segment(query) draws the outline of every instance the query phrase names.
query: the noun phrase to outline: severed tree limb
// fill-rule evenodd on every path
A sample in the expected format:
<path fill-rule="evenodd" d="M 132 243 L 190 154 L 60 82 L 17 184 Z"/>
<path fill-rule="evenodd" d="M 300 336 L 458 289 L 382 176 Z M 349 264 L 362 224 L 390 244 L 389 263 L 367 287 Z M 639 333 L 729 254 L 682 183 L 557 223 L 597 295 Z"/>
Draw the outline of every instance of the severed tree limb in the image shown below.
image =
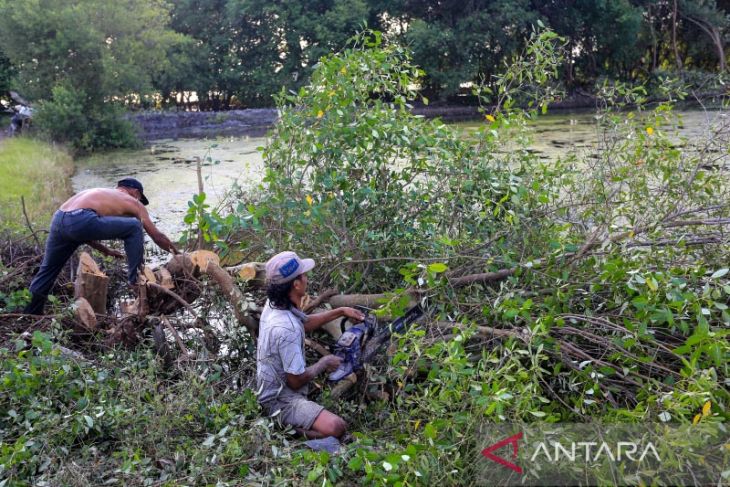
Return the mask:
<path fill-rule="evenodd" d="M 187 309 L 194 315 L 192 316 L 197 316 L 195 309 L 191 305 L 175 292 L 161 285 L 151 282 L 147 282 L 145 287 L 148 287 L 170 296 L 177 301 Z"/>
<path fill-rule="evenodd" d="M 329 300 L 329 299 L 338 294 L 338 290 L 331 288 L 326 290 L 321 293 L 313 300 L 304 307 L 303 312 L 306 313 L 310 313 L 310 312 Z"/>
<path fill-rule="evenodd" d="M 349 390 L 358 382 L 358 378 L 357 374 L 353 372 L 338 382 L 331 390 L 331 397 L 336 400 L 341 398 L 343 394 Z"/>
<path fill-rule="evenodd" d="M 243 304 L 244 300 L 243 295 L 233 280 L 229 273 L 214 262 L 209 262 L 205 271 L 219 286 L 223 294 L 232 306 L 236 318 L 239 323 L 246 327 L 249 332 L 253 337 L 257 337 L 258 333 L 258 321 L 252 317 L 245 314 L 243 310 Z"/>
<path fill-rule="evenodd" d="M 486 326 L 477 326 L 476 329 L 478 335 L 487 338 L 501 338 L 512 337 L 517 338 L 523 341 L 529 341 L 529 331 L 521 329 L 517 330 L 499 329 Z M 467 329 L 467 325 L 458 322 L 438 321 L 433 323 L 436 327 L 446 330 L 450 330 L 457 329 L 462 330 Z"/>
<path fill-rule="evenodd" d="M 245 282 L 247 287 L 262 289 L 266 287 L 265 268 L 265 264 L 258 262 L 248 262 L 232 267 L 225 267 L 225 270 L 230 274 Z"/>
<path fill-rule="evenodd" d="M 517 267 L 507 269 L 503 269 L 493 272 L 482 273 L 467 275 L 456 278 L 449 279 L 449 283 L 454 287 L 460 287 L 476 283 L 484 283 L 500 281 L 512 275 L 517 271 Z"/>

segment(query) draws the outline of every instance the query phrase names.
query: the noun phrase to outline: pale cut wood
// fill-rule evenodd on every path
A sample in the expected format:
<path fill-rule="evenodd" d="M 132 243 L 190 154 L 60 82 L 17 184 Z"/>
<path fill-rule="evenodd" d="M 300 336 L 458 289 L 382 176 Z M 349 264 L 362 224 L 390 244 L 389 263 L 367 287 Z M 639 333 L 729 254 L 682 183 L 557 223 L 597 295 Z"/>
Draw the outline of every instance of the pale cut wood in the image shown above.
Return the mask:
<path fill-rule="evenodd" d="M 101 272 L 98 266 L 88 253 L 82 252 L 79 258 L 79 265 L 74 287 L 74 299 L 83 298 L 88 302 L 96 314 L 106 314 L 106 307 L 109 278 Z"/>
<path fill-rule="evenodd" d="M 245 281 L 250 281 L 256 279 L 261 280 L 265 280 L 265 264 L 257 262 L 244 263 L 239 269 L 238 268 L 236 273 L 239 278 Z"/>
<path fill-rule="evenodd" d="M 93 308 L 85 298 L 79 297 L 75 302 L 75 314 L 78 321 L 89 331 L 95 331 L 97 328 L 97 319 Z"/>
<path fill-rule="evenodd" d="M 211 251 L 207 250 L 197 250 L 188 254 L 188 255 L 193 264 L 199 268 L 201 272 L 206 273 L 209 263 L 213 263 L 216 265 L 220 265 L 220 259 L 218 255 Z"/>
<path fill-rule="evenodd" d="M 157 278 L 155 274 L 151 268 L 147 266 L 144 266 L 142 273 L 145 278 L 148 282 L 154 283 L 158 283 Z"/>
<path fill-rule="evenodd" d="M 158 281 L 157 281 L 160 285 L 166 289 L 171 290 L 175 288 L 174 280 L 171 274 L 165 267 L 162 267 L 155 272 L 158 277 Z"/>
<path fill-rule="evenodd" d="M 78 273 L 85 273 L 99 275 L 105 275 L 100 269 L 89 253 L 85 252 L 80 252 L 79 258 Z"/>

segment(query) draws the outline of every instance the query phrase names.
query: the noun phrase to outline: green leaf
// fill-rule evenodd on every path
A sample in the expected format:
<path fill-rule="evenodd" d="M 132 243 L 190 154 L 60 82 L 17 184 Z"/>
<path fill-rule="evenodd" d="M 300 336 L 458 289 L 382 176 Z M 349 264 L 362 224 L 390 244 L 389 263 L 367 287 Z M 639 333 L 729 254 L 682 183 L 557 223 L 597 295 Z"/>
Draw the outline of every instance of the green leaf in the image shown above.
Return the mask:
<path fill-rule="evenodd" d="M 727 268 L 723 268 L 714 272 L 710 277 L 712 279 L 717 279 L 722 277 L 729 273 L 729 269 Z"/>
<path fill-rule="evenodd" d="M 426 438 L 431 439 L 435 439 L 437 435 L 437 432 L 435 427 L 430 423 L 428 423 L 424 428 L 424 434 Z"/>
<path fill-rule="evenodd" d="M 348 464 L 348 468 L 353 471 L 357 471 L 361 469 L 363 464 L 363 459 L 360 457 L 355 457 L 350 460 Z"/>
<path fill-rule="evenodd" d="M 432 273 L 441 273 L 445 272 L 448 268 L 445 263 L 433 263 L 428 266 L 428 271 Z"/>
<path fill-rule="evenodd" d="M 649 277 L 646 281 L 647 286 L 653 291 L 657 291 L 658 289 L 658 284 L 654 277 Z"/>

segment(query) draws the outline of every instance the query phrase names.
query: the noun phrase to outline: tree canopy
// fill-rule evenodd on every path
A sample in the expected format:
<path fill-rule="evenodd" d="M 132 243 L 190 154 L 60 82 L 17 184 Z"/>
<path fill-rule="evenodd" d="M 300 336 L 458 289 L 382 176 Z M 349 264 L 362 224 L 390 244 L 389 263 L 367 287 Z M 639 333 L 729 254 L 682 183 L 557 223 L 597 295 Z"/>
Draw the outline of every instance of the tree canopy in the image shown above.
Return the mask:
<path fill-rule="evenodd" d="M 413 52 L 413 61 L 427 73 L 420 81 L 422 93 L 432 100 L 468 101 L 469 85 L 491 79 L 523 49 L 532 26 L 540 22 L 567 40 L 568 54 L 561 68 L 560 81 L 570 90 L 591 90 L 597 80 L 646 81 L 667 70 L 693 73 L 694 79 L 703 80 L 702 73 L 727 70 L 726 44 L 730 31 L 730 0 L 484 0 L 431 2 L 420 0 L 304 0 L 300 1 L 226 0 L 128 0 L 110 3 L 99 0 L 30 0 L 23 2 L 0 0 L 0 98 L 13 88 L 33 101 L 52 100 L 55 88 L 73 89 L 70 98 L 78 99 L 84 110 L 114 101 L 142 107 L 180 106 L 204 110 L 275 105 L 272 97 L 282 89 L 296 90 L 305 85 L 322 55 L 342 50 L 365 27 L 377 29 L 400 41 Z"/>

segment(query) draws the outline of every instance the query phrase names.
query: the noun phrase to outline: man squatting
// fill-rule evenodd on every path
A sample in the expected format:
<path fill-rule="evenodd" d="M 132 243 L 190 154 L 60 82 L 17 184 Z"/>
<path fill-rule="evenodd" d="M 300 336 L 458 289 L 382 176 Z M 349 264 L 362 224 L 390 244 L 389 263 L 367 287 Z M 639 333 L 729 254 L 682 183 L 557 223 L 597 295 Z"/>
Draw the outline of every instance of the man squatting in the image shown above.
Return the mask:
<path fill-rule="evenodd" d="M 343 307 L 311 315 L 304 314 L 301 310 L 301 300 L 306 295 L 308 281 L 307 274 L 315 265 L 313 259 L 300 259 L 296 253 L 289 251 L 277 254 L 266 263 L 267 299 L 260 321 L 257 349 L 257 375 L 258 401 L 269 415 L 276 415 L 280 423 L 293 426 L 297 431 L 311 439 L 333 436 L 339 438 L 345 433 L 347 425 L 343 419 L 320 405 L 307 399 L 308 383 L 323 372 L 336 370 L 343 359 L 334 355 L 325 356 L 313 365 L 306 367 L 304 351 L 305 333 L 316 330 L 329 321 L 344 317 L 357 321 L 364 320 L 364 314 L 354 308 Z"/>

